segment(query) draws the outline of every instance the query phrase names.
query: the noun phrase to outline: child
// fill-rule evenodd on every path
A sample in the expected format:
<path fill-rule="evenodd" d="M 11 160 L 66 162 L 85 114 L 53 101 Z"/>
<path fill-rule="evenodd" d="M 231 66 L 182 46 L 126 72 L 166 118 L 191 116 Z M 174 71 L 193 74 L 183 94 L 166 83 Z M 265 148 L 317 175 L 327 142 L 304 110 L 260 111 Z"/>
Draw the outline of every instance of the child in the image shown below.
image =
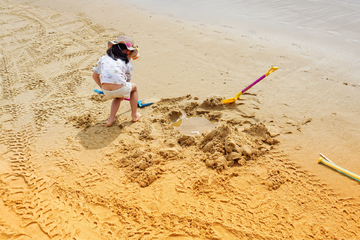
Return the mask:
<path fill-rule="evenodd" d="M 130 103 L 132 115 L 132 121 L 134 122 L 138 121 L 141 116 L 141 114 L 137 112 L 138 96 L 136 84 L 128 82 L 132 79 L 132 65 L 130 61 L 131 58 L 135 60 L 139 57 L 138 51 L 138 47 L 136 46 L 131 38 L 124 36 L 119 36 L 116 41 L 110 41 L 108 44 L 107 54 L 101 57 L 98 61 L 96 67 L 94 67 L 93 79 L 103 91 L 106 98 L 113 99 L 111 106 L 110 116 L 107 122 L 107 126 L 111 126 L 115 121 L 116 114 L 124 97 L 130 98 Z"/>

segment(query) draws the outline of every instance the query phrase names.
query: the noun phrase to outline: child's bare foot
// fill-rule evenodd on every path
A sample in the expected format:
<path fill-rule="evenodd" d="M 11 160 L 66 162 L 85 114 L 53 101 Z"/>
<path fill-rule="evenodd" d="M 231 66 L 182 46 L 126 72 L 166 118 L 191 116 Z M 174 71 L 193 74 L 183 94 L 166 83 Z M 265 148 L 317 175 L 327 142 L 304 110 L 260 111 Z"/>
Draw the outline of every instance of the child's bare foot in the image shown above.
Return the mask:
<path fill-rule="evenodd" d="M 133 117 L 132 121 L 135 122 L 139 120 L 142 115 L 141 114 L 137 112 L 135 118 Z"/>
<path fill-rule="evenodd" d="M 112 126 L 116 119 L 114 117 L 113 119 L 109 118 L 107 122 L 107 126 L 109 127 Z"/>

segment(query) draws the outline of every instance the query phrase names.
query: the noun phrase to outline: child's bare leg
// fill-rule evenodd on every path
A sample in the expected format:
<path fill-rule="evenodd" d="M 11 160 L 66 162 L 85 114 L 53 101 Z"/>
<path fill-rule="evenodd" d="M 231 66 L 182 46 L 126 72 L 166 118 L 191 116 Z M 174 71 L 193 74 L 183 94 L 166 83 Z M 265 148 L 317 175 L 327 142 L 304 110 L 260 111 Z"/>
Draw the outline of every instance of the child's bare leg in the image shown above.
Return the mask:
<path fill-rule="evenodd" d="M 132 121 L 134 122 L 138 121 L 141 116 L 141 114 L 137 112 L 138 96 L 137 86 L 133 83 L 131 83 L 132 85 L 132 90 L 130 96 L 130 103 L 132 114 Z"/>
<path fill-rule="evenodd" d="M 120 104 L 122 100 L 121 98 L 116 98 L 114 99 L 113 100 L 111 105 L 110 116 L 108 120 L 107 125 L 108 126 L 110 127 L 115 121 L 116 114 L 120 106 Z"/>

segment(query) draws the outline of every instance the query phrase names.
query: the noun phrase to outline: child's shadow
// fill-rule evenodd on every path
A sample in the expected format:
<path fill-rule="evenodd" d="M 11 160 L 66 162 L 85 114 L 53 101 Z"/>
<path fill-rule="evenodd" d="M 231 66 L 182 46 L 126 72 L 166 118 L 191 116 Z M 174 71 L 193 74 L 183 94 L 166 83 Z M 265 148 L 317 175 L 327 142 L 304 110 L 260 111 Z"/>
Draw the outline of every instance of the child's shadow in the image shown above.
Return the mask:
<path fill-rule="evenodd" d="M 96 124 L 82 130 L 77 134 L 77 136 L 80 140 L 82 145 L 87 149 L 99 149 L 103 148 L 107 146 L 112 142 L 120 135 L 123 130 L 122 126 L 126 126 L 131 124 L 131 122 L 127 122 L 120 124 L 122 125 L 120 127 L 118 120 L 116 120 L 114 124 L 110 127 L 106 126 L 107 121 L 103 121 L 96 123 Z"/>

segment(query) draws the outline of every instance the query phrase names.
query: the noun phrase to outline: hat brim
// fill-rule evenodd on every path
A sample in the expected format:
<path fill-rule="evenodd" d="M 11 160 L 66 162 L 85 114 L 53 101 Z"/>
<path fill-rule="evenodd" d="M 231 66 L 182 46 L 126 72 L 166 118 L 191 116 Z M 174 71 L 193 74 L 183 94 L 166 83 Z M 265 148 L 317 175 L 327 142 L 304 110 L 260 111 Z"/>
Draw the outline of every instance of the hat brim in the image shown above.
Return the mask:
<path fill-rule="evenodd" d="M 138 53 L 138 49 L 131 50 L 133 51 L 133 52 L 131 56 L 132 59 L 135 60 L 139 58 L 140 54 Z"/>
<path fill-rule="evenodd" d="M 128 50 L 133 51 L 132 55 L 131 56 L 132 59 L 134 60 L 138 59 L 140 55 L 139 56 L 138 49 L 139 48 L 135 48 L 131 46 L 128 46 L 126 41 L 121 41 L 117 43 L 123 43 L 126 47 Z"/>

